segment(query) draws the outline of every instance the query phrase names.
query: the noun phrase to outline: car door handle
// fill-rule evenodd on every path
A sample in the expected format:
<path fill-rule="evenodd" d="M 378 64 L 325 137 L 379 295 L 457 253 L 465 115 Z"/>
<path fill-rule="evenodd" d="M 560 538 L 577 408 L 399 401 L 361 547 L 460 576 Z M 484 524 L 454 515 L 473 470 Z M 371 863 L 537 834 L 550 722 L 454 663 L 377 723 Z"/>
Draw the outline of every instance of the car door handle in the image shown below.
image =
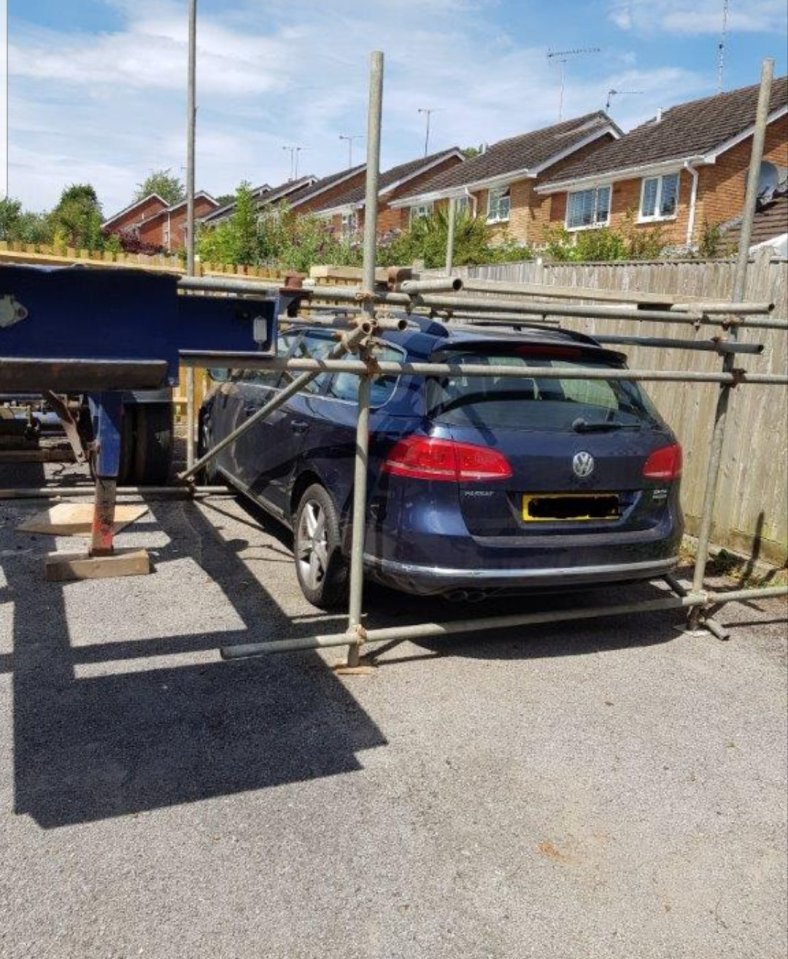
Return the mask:
<path fill-rule="evenodd" d="M 304 421 L 294 421 L 291 425 L 292 432 L 297 434 L 301 434 L 305 433 L 308 428 L 308 423 Z"/>

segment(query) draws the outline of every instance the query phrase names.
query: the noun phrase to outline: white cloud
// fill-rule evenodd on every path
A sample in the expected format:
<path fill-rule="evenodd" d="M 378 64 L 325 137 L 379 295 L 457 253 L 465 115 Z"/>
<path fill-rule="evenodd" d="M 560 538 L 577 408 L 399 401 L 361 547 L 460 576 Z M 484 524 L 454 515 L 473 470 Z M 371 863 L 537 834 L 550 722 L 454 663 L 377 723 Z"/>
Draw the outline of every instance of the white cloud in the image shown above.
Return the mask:
<path fill-rule="evenodd" d="M 330 6 L 299 0 L 267 10 L 256 0 L 246 0 L 219 14 L 201 11 L 198 26 L 198 115 L 197 186 L 215 193 L 230 192 L 243 178 L 257 183 L 282 181 L 289 174 L 289 158 L 282 145 L 301 144 L 300 171 L 327 174 L 345 166 L 348 148 L 338 134 L 365 134 L 369 50 L 383 48 L 386 56 L 384 92 L 383 166 L 390 166 L 417 157 L 423 149 L 424 125 L 418 107 L 439 108 L 432 118 L 431 149 L 491 142 L 555 121 L 558 101 L 558 73 L 546 60 L 544 47 L 520 45 L 495 22 L 496 0 L 366 0 L 335 0 Z M 20 26 L 11 35 L 11 193 L 33 208 L 51 207 L 67 183 L 93 181 L 108 214 L 127 205 L 136 185 L 150 170 L 165 167 L 182 173 L 185 150 L 186 5 L 168 0 L 107 0 L 122 16 L 122 28 L 108 33 L 65 32 Z M 568 65 L 564 116 L 602 109 L 608 88 L 643 89 L 647 94 L 615 104 L 626 120 L 707 90 L 699 77 L 689 70 L 637 71 L 631 52 Z"/>
<path fill-rule="evenodd" d="M 621 29 L 651 34 L 659 32 L 687 35 L 720 34 L 722 27 L 722 5 L 720 0 L 612 0 L 609 5 L 608 19 Z M 785 0 L 732 0 L 729 7 L 728 20 L 728 30 L 732 33 L 770 33 L 785 34 L 788 15 Z"/>

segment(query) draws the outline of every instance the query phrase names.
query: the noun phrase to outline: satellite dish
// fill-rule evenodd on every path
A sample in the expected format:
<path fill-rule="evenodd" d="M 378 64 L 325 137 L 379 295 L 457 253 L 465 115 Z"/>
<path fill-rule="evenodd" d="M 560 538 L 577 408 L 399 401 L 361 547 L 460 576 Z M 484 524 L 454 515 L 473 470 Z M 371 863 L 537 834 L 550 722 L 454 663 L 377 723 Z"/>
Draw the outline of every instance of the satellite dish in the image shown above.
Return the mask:
<path fill-rule="evenodd" d="M 760 166 L 757 197 L 760 199 L 769 199 L 777 186 L 779 182 L 779 171 L 775 165 L 767 161 L 763 161 Z"/>

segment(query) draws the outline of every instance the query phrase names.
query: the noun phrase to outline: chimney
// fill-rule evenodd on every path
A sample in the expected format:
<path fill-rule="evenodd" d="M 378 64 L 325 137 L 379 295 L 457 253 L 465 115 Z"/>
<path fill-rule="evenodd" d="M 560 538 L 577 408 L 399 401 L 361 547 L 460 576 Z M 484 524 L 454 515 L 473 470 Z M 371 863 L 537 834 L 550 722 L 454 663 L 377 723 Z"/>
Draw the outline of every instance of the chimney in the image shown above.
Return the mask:
<path fill-rule="evenodd" d="M 659 107 L 657 113 L 655 120 L 655 123 L 661 123 L 663 118 L 663 108 Z"/>

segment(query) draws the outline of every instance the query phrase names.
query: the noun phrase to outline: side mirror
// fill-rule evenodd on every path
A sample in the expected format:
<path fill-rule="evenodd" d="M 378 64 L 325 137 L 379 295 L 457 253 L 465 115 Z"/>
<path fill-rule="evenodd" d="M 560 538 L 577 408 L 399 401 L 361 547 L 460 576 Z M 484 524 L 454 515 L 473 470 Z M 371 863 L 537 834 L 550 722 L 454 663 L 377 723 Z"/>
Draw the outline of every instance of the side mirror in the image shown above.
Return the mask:
<path fill-rule="evenodd" d="M 208 368 L 207 370 L 209 378 L 214 381 L 219 383 L 226 382 L 231 378 L 231 371 L 226 368 Z"/>

